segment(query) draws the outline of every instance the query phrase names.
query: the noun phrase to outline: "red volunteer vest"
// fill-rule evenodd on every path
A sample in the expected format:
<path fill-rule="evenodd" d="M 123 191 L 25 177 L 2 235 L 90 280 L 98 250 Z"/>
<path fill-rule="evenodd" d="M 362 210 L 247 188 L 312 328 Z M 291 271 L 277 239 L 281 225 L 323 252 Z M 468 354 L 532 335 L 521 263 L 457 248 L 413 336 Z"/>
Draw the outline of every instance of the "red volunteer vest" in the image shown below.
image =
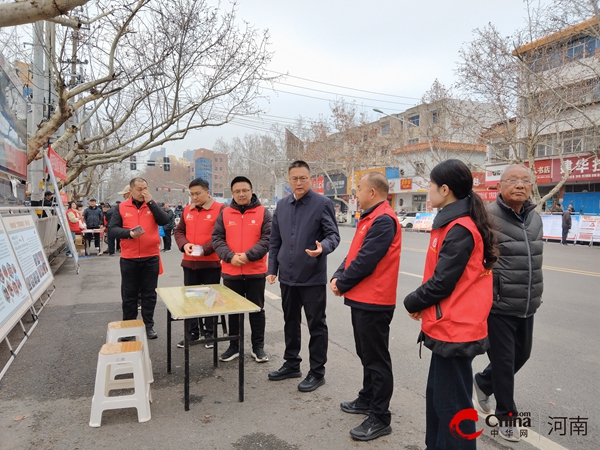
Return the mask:
<path fill-rule="evenodd" d="M 433 339 L 445 342 L 458 343 L 476 341 L 487 337 L 487 319 L 492 305 L 493 291 L 493 279 L 491 270 L 485 269 L 483 265 L 484 245 L 480 234 L 473 220 L 469 217 L 462 217 L 450 222 L 447 226 L 431 231 L 430 243 L 426 258 L 423 283 L 432 277 L 439 257 L 439 251 L 449 230 L 456 225 L 462 225 L 470 231 L 475 242 L 475 246 L 464 272 L 451 295 L 439 303 L 442 317 L 438 319 L 435 305 L 422 311 L 422 331 Z"/>
<path fill-rule="evenodd" d="M 158 235 L 158 226 L 150 209 L 146 203 L 143 203 L 139 210 L 132 202 L 131 198 L 119 203 L 119 213 L 122 219 L 123 228 L 128 229 L 132 229 L 139 225 L 144 229 L 144 233 L 139 238 L 133 239 L 121 239 L 120 244 L 122 258 L 131 259 L 155 256 L 159 255 L 160 238 Z"/>
<path fill-rule="evenodd" d="M 397 283 L 399 270 L 401 243 L 401 228 L 398 224 L 392 243 L 387 253 L 375 268 L 374 272 L 343 295 L 345 297 L 356 302 L 387 306 L 394 306 L 396 302 Z M 396 214 L 385 200 L 367 216 L 358 222 L 357 229 L 346 258 L 345 268 L 348 268 L 350 264 L 356 257 L 361 248 L 368 231 L 372 225 L 375 219 L 383 215 L 387 215 L 397 221 Z"/>
<path fill-rule="evenodd" d="M 260 205 L 254 208 L 246 210 L 244 214 L 232 207 L 228 207 L 223 210 L 222 216 L 227 246 L 235 253 L 245 252 L 254 246 L 260 239 L 262 235 L 262 228 L 264 217 L 264 207 Z M 267 272 L 266 255 L 259 260 L 249 262 L 241 266 L 235 266 L 222 260 L 222 272 L 231 276 L 252 275 L 264 274 Z"/>
<path fill-rule="evenodd" d="M 192 205 L 187 205 L 183 211 L 182 218 L 185 222 L 186 230 L 186 239 L 194 245 L 204 245 L 212 239 L 212 234 L 216 220 L 219 214 L 221 207 L 220 203 L 214 201 L 210 208 L 206 210 L 201 207 L 197 207 L 191 208 Z M 193 261 L 219 261 L 220 259 L 216 252 L 208 256 L 203 255 L 199 256 L 192 256 L 188 255 L 184 252 L 183 256 L 184 260 Z"/>
<path fill-rule="evenodd" d="M 74 214 L 80 221 L 82 218 L 81 214 L 77 211 L 72 209 L 73 208 L 69 208 L 66 213 L 67 213 L 67 219 L 69 226 L 71 232 L 74 232 L 78 234 L 81 234 L 81 230 L 79 222 L 74 223 L 69 220 L 68 219 L 68 215 L 70 212 Z"/>

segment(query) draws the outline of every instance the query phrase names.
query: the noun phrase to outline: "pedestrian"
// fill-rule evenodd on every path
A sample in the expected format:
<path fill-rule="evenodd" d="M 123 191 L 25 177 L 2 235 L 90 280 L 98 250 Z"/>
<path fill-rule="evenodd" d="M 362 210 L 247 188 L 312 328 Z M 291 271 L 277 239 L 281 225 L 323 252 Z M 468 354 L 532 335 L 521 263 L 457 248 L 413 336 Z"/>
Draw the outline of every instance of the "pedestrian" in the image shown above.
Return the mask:
<path fill-rule="evenodd" d="M 110 256 L 114 256 L 115 252 L 114 243 L 114 238 L 109 240 L 108 235 L 108 226 L 113 213 L 110 203 L 105 202 L 102 203 L 103 217 L 103 222 L 104 228 L 103 237 L 104 241 L 108 246 L 108 251 Z"/>
<path fill-rule="evenodd" d="M 91 246 L 92 235 L 93 237 L 95 246 L 100 253 L 101 249 L 100 242 L 100 237 L 104 228 L 103 219 L 103 210 L 96 204 L 96 199 L 92 198 L 89 201 L 89 205 L 83 213 L 83 217 L 86 224 L 86 230 L 102 230 L 99 232 L 86 233 L 85 238 L 88 242 L 88 247 Z"/>
<path fill-rule="evenodd" d="M 393 393 L 393 382 L 392 363 L 389 351 L 389 331 L 395 308 L 401 244 L 401 230 L 394 212 L 387 200 L 389 184 L 385 176 L 380 173 L 373 172 L 366 175 L 358 183 L 357 198 L 363 211 L 347 256 L 333 276 L 329 285 L 336 296 L 344 296 L 344 303 L 350 307 L 356 350 L 363 367 L 363 386 L 355 400 L 341 403 L 340 407 L 345 412 L 353 414 L 365 414 L 369 417 L 360 425 L 350 430 L 351 437 L 358 440 L 368 441 L 391 433 L 389 404 Z"/>
<path fill-rule="evenodd" d="M 404 304 L 412 319 L 421 320 L 421 332 L 418 340 L 432 351 L 426 390 L 426 433 L 425 440 L 427 449 L 476 449 L 476 441 L 461 438 L 451 427 L 452 420 L 459 411 L 473 408 L 472 361 L 476 355 L 485 353 L 489 345 L 486 320 L 492 304 L 493 288 L 491 267 L 498 258 L 493 230 L 483 202 L 473 190 L 473 179 L 471 171 L 461 160 L 449 159 L 435 166 L 430 174 L 429 195 L 432 207 L 441 209 L 434 219 L 426 259 L 422 285 L 404 298 Z M 459 423 L 460 433 L 475 434 L 475 421 L 464 420 Z"/>
<path fill-rule="evenodd" d="M 175 227 L 175 216 L 173 212 L 165 203 L 161 203 L 161 206 L 168 215 L 169 217 L 169 223 L 162 228 L 164 228 L 163 245 L 163 252 L 171 252 L 172 234 Z"/>
<path fill-rule="evenodd" d="M 260 307 L 260 311 L 249 314 L 252 348 L 251 354 L 259 364 L 270 360 L 264 349 L 264 342 L 266 318 L 264 308 L 265 279 L 267 270 L 267 257 L 272 219 L 270 212 L 261 204 L 257 196 L 253 193 L 251 181 L 247 177 L 239 176 L 232 179 L 231 188 L 233 199 L 230 205 L 222 210 L 217 219 L 212 236 L 213 244 L 216 252 L 222 261 L 222 276 L 224 285 Z M 230 346 L 220 357 L 220 361 L 231 361 L 239 356 L 239 342 L 230 341 Z M 239 315 L 229 315 L 229 335 L 239 335 Z"/>
<path fill-rule="evenodd" d="M 495 415 L 500 419 L 499 436 L 510 441 L 517 441 L 521 438 L 518 428 L 510 425 L 507 419 L 517 417 L 518 411 L 514 398 L 515 375 L 530 357 L 532 346 L 534 315 L 541 303 L 543 287 L 542 259 L 543 245 L 543 227 L 541 218 L 535 210 L 536 206 L 530 199 L 532 184 L 530 170 L 521 165 L 512 165 L 505 170 L 499 183 L 497 201 L 488 206 L 490 217 L 495 227 L 500 251 L 499 259 L 493 267 L 494 297 L 491 313 L 487 319 L 490 345 L 488 352 L 490 362 L 484 371 L 475 375 L 474 384 L 478 404 L 482 411 L 489 414 L 493 411 L 490 396 L 494 395 L 496 402 Z"/>
<path fill-rule="evenodd" d="M 569 205 L 567 209 L 562 213 L 562 234 L 561 245 L 568 245 L 567 241 L 568 235 L 572 225 L 571 213 L 573 212 L 573 206 Z"/>
<path fill-rule="evenodd" d="M 282 199 L 278 203 L 273 218 L 269 251 L 267 281 L 273 285 L 278 275 L 280 283 L 284 321 L 285 350 L 284 357 L 285 362 L 281 368 L 268 374 L 268 378 L 274 381 L 303 377 L 299 367 L 302 360 L 299 354 L 301 347 L 301 311 L 304 310 L 310 335 L 309 348 L 310 371 L 304 380 L 298 385 L 298 389 L 303 392 L 313 391 L 325 383 L 325 364 L 327 360 L 328 332 L 326 317 L 327 256 L 337 248 L 340 238 L 334 210 L 331 200 L 312 191 L 309 165 L 303 161 L 295 161 L 289 167 L 288 172 L 292 195 Z"/>
<path fill-rule="evenodd" d="M 83 218 L 81 214 L 77 209 L 77 202 L 71 201 L 69 204 L 69 208 L 66 212 L 67 218 L 67 222 L 69 226 L 71 236 L 73 241 L 74 241 L 76 235 L 82 235 L 82 230 L 81 225 Z M 72 257 L 72 255 L 69 246 L 67 246 L 66 255 L 68 257 Z"/>
<path fill-rule="evenodd" d="M 155 289 L 157 288 L 160 263 L 159 251 L 160 241 L 158 234 L 158 226 L 168 223 L 168 216 L 152 198 L 146 180 L 137 176 L 131 180 L 130 185 L 131 197 L 122 203 L 114 210 L 109 227 L 109 235 L 121 238 L 121 257 L 120 261 L 123 320 L 132 320 L 137 318 L 138 312 L 138 297 L 141 297 L 141 312 L 147 336 L 150 340 L 158 337 L 154 327 L 154 313 L 157 297 Z"/>
<path fill-rule="evenodd" d="M 209 182 L 201 178 L 195 178 L 189 185 L 189 194 L 192 202 L 183 209 L 182 218 L 176 228 L 174 233 L 176 244 L 183 255 L 182 264 L 185 286 L 207 284 L 219 284 L 221 275 L 221 262 L 213 247 L 212 234 L 217 218 L 224 205 L 215 201 L 210 194 Z M 211 318 L 186 320 L 186 331 L 191 341 L 196 341 L 204 337 L 208 340 L 212 339 L 216 316 Z M 205 348 L 214 348 L 213 342 L 207 342 Z M 184 348 L 184 339 L 176 345 L 180 348 Z"/>

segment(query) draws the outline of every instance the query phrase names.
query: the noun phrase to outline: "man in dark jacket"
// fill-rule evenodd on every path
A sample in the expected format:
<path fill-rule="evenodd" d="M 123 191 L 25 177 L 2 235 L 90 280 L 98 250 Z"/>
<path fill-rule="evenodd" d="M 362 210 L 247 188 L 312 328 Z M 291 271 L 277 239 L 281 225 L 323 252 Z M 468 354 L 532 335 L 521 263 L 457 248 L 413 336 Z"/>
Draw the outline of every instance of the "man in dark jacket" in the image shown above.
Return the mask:
<path fill-rule="evenodd" d="M 96 199 L 92 198 L 89 201 L 89 205 L 87 209 L 83 212 L 83 217 L 86 224 L 86 228 L 89 230 L 102 229 L 104 228 L 103 219 L 103 212 L 101 208 L 96 204 Z M 92 235 L 93 234 L 94 238 L 95 246 L 100 250 L 100 241 L 101 233 L 87 233 L 86 232 L 85 237 L 88 242 L 88 247 L 91 243 Z"/>
<path fill-rule="evenodd" d="M 325 383 L 325 364 L 327 359 L 328 331 L 326 320 L 327 255 L 335 250 L 339 244 L 340 238 L 332 202 L 327 198 L 312 191 L 309 165 L 303 161 L 294 161 L 289 168 L 289 178 L 292 194 L 278 202 L 273 218 L 270 243 L 267 281 L 273 285 L 279 273 L 284 319 L 285 351 L 284 355 L 285 363 L 280 369 L 269 373 L 268 378 L 274 381 L 301 377 L 300 364 L 302 359 L 299 355 L 301 346 L 301 311 L 303 307 L 310 335 L 309 349 L 310 370 L 306 378 L 298 385 L 298 389 L 303 392 L 313 391 Z"/>
<path fill-rule="evenodd" d="M 363 211 L 347 256 L 333 276 L 330 286 L 336 296 L 344 296 L 344 303 L 350 307 L 356 350 L 363 367 L 363 384 L 357 399 L 341 403 L 340 407 L 345 412 L 353 414 L 365 414 L 369 417 L 360 425 L 349 431 L 354 439 L 366 441 L 391 433 L 389 404 L 393 393 L 393 380 L 392 363 L 389 351 L 389 331 L 396 304 L 396 295 L 400 256 L 401 232 L 395 213 L 387 201 L 389 189 L 388 180 L 381 173 L 369 173 L 359 181 L 357 196 Z"/>
<path fill-rule="evenodd" d="M 163 241 L 163 252 L 171 252 L 172 234 L 173 230 L 175 227 L 175 216 L 173 212 L 165 203 L 161 203 L 161 206 L 168 215 L 169 217 L 169 223 L 163 227 L 164 232 Z"/>
<path fill-rule="evenodd" d="M 257 197 L 252 191 L 252 185 L 249 179 L 240 175 L 232 180 L 231 185 L 233 199 L 230 206 L 222 210 L 217 219 L 212 235 L 213 245 L 222 262 L 222 272 L 223 284 L 261 308 L 259 312 L 248 314 L 251 328 L 252 355 L 258 363 L 269 361 L 264 349 L 265 318 L 264 303 L 265 280 L 267 269 L 266 263 L 272 219 L 270 212 L 261 205 Z M 239 356 L 239 347 L 237 342 L 231 340 L 229 348 L 220 357 L 220 361 L 231 361 Z M 239 335 L 239 315 L 229 315 L 229 335 Z"/>
<path fill-rule="evenodd" d="M 568 245 L 567 242 L 568 234 L 571 228 L 572 224 L 571 214 L 573 211 L 572 205 L 568 205 L 570 206 L 563 212 L 562 217 L 562 236 L 561 245 Z"/>
<path fill-rule="evenodd" d="M 478 404 L 484 412 L 491 413 L 490 395 L 494 394 L 496 401 L 495 414 L 500 420 L 516 417 L 518 413 L 514 398 L 515 375 L 531 356 L 534 315 L 541 303 L 543 287 L 542 262 L 543 240 L 543 227 L 541 218 L 535 210 L 536 206 L 530 199 L 532 187 L 531 174 L 525 166 L 512 165 L 505 170 L 498 185 L 497 202 L 489 205 L 488 211 L 496 230 L 500 255 L 493 269 L 494 299 L 491 312 L 488 318 L 489 347 L 488 354 L 490 363 L 484 371 L 475 375 L 474 386 Z M 499 435 L 508 441 L 517 441 L 521 438 L 518 428 L 500 424 Z"/>

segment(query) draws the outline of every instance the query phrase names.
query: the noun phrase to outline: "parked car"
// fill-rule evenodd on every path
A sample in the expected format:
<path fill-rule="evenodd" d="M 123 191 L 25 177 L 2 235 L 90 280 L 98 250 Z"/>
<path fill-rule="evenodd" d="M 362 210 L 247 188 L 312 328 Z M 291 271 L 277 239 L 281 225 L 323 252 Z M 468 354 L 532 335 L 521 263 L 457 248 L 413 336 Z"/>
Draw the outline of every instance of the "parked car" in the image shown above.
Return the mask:
<path fill-rule="evenodd" d="M 398 221 L 401 227 L 404 228 L 411 228 L 413 227 L 416 215 L 419 212 L 405 212 L 403 213 L 398 213 Z"/>

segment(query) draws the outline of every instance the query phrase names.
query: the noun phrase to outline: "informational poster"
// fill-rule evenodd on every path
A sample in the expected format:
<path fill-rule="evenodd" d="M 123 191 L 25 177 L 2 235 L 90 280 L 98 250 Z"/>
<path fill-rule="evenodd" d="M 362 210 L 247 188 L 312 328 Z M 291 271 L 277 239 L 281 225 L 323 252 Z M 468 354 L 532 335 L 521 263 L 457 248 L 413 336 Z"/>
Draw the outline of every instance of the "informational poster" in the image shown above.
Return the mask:
<path fill-rule="evenodd" d="M 543 226 L 543 239 L 547 239 L 562 240 L 562 215 L 557 215 L 545 214 L 541 215 Z M 567 240 L 574 241 L 578 234 L 580 223 L 580 216 L 572 215 L 571 218 L 572 223 L 571 228 L 567 237 Z"/>
<path fill-rule="evenodd" d="M 577 240 L 580 241 L 589 242 L 593 240 L 595 242 L 600 242 L 600 216 L 590 216 L 584 215 L 578 217 L 579 221 Z"/>
<path fill-rule="evenodd" d="M 435 213 L 419 213 L 415 215 L 415 220 L 413 226 L 413 230 L 427 231 L 431 231 L 433 221 L 436 215 Z"/>
<path fill-rule="evenodd" d="M 0 331 L 0 340 L 4 338 L 32 304 L 32 299 L 26 287 L 22 273 L 18 265 L 10 245 L 8 236 L 4 228 L 0 222 Z"/>
<path fill-rule="evenodd" d="M 7 233 L 23 275 L 23 281 L 30 292 L 34 303 L 48 287 L 52 284 L 53 278 L 51 270 L 48 262 L 32 216 L 30 215 L 12 215 L 2 217 L 2 222 Z"/>

